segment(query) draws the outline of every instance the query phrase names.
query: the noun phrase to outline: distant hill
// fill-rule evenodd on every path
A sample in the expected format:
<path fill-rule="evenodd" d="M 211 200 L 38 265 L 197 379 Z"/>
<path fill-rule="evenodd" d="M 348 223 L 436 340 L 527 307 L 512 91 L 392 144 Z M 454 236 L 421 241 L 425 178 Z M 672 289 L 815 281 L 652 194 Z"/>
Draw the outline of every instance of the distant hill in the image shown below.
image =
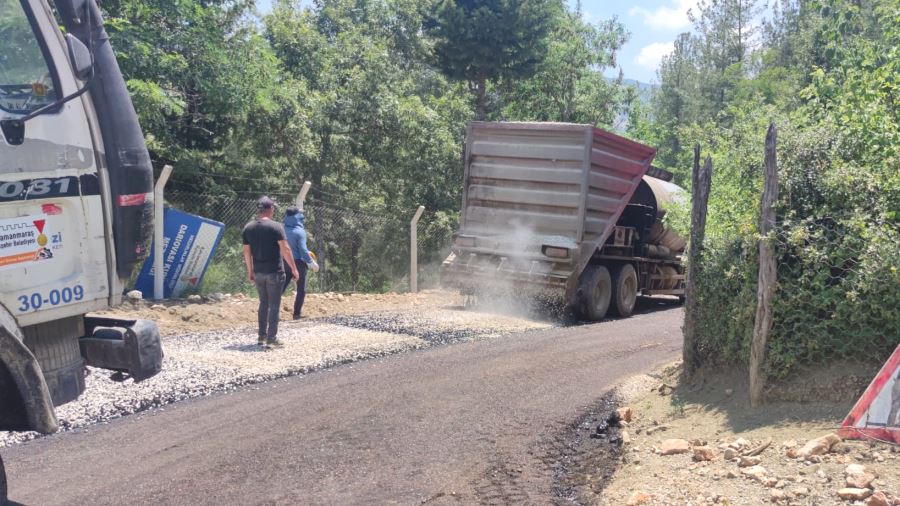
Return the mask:
<path fill-rule="evenodd" d="M 653 92 L 659 85 L 638 81 L 638 80 L 626 78 L 622 81 L 624 85 L 633 87 L 637 89 L 640 101 L 645 105 L 649 105 Z M 616 120 L 613 125 L 613 129 L 620 132 L 624 132 L 628 127 L 628 113 L 623 111 Z M 615 78 L 606 78 L 610 81 L 615 81 Z"/>
<path fill-rule="evenodd" d="M 648 83 L 642 82 L 637 80 L 625 78 L 622 82 L 626 85 L 635 87 L 638 91 L 642 102 L 649 103 L 653 92 L 659 85 Z"/>

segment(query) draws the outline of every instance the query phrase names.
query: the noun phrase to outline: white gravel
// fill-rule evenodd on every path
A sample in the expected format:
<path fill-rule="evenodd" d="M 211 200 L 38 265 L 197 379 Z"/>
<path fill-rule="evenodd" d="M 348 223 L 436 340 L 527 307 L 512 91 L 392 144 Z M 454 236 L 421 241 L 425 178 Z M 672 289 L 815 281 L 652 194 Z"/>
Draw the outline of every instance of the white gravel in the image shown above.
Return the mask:
<path fill-rule="evenodd" d="M 493 338 L 507 334 L 550 327 L 550 324 L 515 317 L 464 311 L 438 309 L 424 311 L 384 312 L 350 316 L 338 316 L 298 323 L 282 323 L 278 338 L 285 343 L 284 349 L 264 350 L 256 344 L 255 328 L 189 334 L 163 338 L 165 357 L 162 371 L 154 377 L 140 383 L 113 380 L 109 371 L 88 367 L 87 390 L 80 398 L 57 409 L 61 430 L 70 430 L 108 421 L 126 415 L 163 406 L 181 400 L 233 389 L 246 385 L 304 373 L 345 363 L 436 345 L 468 340 Z M 0 432 L 0 447 L 36 438 L 40 435 L 34 432 L 20 433 Z"/>

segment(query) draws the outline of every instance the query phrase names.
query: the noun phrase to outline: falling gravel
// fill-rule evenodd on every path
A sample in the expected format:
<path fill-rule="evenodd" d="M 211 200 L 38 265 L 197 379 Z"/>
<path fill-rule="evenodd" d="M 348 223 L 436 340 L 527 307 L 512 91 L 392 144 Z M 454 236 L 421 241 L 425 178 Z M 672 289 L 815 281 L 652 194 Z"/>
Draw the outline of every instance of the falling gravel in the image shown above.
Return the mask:
<path fill-rule="evenodd" d="M 266 350 L 257 345 L 255 328 L 247 328 L 185 334 L 163 338 L 165 356 L 162 372 L 140 384 L 120 377 L 105 370 L 87 367 L 86 391 L 80 398 L 56 409 L 61 431 L 78 429 L 149 409 L 155 409 L 185 399 L 204 396 L 245 386 L 361 360 L 431 346 L 471 340 L 493 338 L 508 334 L 550 327 L 550 324 L 513 317 L 446 309 L 429 309 L 412 311 L 371 313 L 351 316 L 339 316 L 299 323 L 287 322 L 282 325 L 278 338 L 286 344 L 282 349 Z M 40 437 L 35 432 L 15 433 L 0 432 L 0 447 Z"/>

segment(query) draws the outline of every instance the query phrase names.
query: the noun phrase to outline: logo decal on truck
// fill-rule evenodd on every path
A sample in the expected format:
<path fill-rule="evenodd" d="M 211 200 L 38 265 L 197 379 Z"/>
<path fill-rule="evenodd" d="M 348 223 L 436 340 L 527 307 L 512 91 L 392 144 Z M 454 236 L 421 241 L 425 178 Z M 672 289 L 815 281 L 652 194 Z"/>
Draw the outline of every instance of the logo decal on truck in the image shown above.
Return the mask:
<path fill-rule="evenodd" d="M 46 215 L 28 216 L 0 220 L 0 269 L 10 268 L 34 262 L 53 258 L 52 249 L 56 249 L 61 245 L 62 237 L 61 233 L 55 234 L 50 238 L 44 233 L 47 222 Z"/>

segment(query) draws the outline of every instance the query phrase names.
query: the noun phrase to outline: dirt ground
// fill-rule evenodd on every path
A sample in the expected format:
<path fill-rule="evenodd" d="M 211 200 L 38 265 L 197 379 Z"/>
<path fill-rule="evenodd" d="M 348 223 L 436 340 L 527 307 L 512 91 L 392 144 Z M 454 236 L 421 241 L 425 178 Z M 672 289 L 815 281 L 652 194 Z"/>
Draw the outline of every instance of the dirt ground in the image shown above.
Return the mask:
<path fill-rule="evenodd" d="M 163 335 L 173 335 L 214 330 L 231 329 L 255 325 L 258 300 L 241 294 L 218 294 L 207 298 L 158 302 L 145 300 L 127 301 L 115 308 L 99 313 L 123 318 L 146 319 L 156 321 Z M 364 312 L 410 308 L 446 307 L 461 304 L 462 300 L 457 294 L 441 291 L 424 291 L 418 294 L 339 294 L 335 293 L 307 294 L 303 310 L 304 318 L 354 314 Z M 288 293 L 282 301 L 282 322 L 292 318 L 293 293 Z"/>
<path fill-rule="evenodd" d="M 635 377 L 617 391 L 618 402 L 602 401 L 595 410 L 572 429 L 580 432 L 573 446 L 592 449 L 582 453 L 564 478 L 562 487 L 569 499 L 582 504 L 698 505 L 703 504 L 752 505 L 770 503 L 797 505 L 868 504 L 900 504 L 900 447 L 877 442 L 844 440 L 833 447 L 829 453 L 806 460 L 787 456 L 790 448 L 800 448 L 810 440 L 833 433 L 875 372 L 859 366 L 837 366 L 773 388 L 770 398 L 791 400 L 787 402 L 773 402 L 758 410 L 749 409 L 749 396 L 742 372 L 704 374 L 689 383 L 683 380 L 677 363 L 654 375 Z M 859 464 L 876 477 L 864 495 L 883 492 L 887 503 L 846 500 L 838 497 L 838 490 L 848 486 L 846 471 L 851 464 Z M 596 431 L 610 413 L 610 405 L 632 408 L 633 419 L 622 428 L 610 428 L 602 436 Z M 665 441 L 672 439 L 686 440 L 689 449 L 685 454 L 661 455 Z M 740 468 L 739 459 L 725 460 L 728 445 L 739 455 L 762 447 L 771 440 L 755 459 L 747 459 Z M 696 461 L 694 447 L 709 447 L 713 461 Z M 811 403 L 811 392 L 830 389 L 832 399 Z"/>

